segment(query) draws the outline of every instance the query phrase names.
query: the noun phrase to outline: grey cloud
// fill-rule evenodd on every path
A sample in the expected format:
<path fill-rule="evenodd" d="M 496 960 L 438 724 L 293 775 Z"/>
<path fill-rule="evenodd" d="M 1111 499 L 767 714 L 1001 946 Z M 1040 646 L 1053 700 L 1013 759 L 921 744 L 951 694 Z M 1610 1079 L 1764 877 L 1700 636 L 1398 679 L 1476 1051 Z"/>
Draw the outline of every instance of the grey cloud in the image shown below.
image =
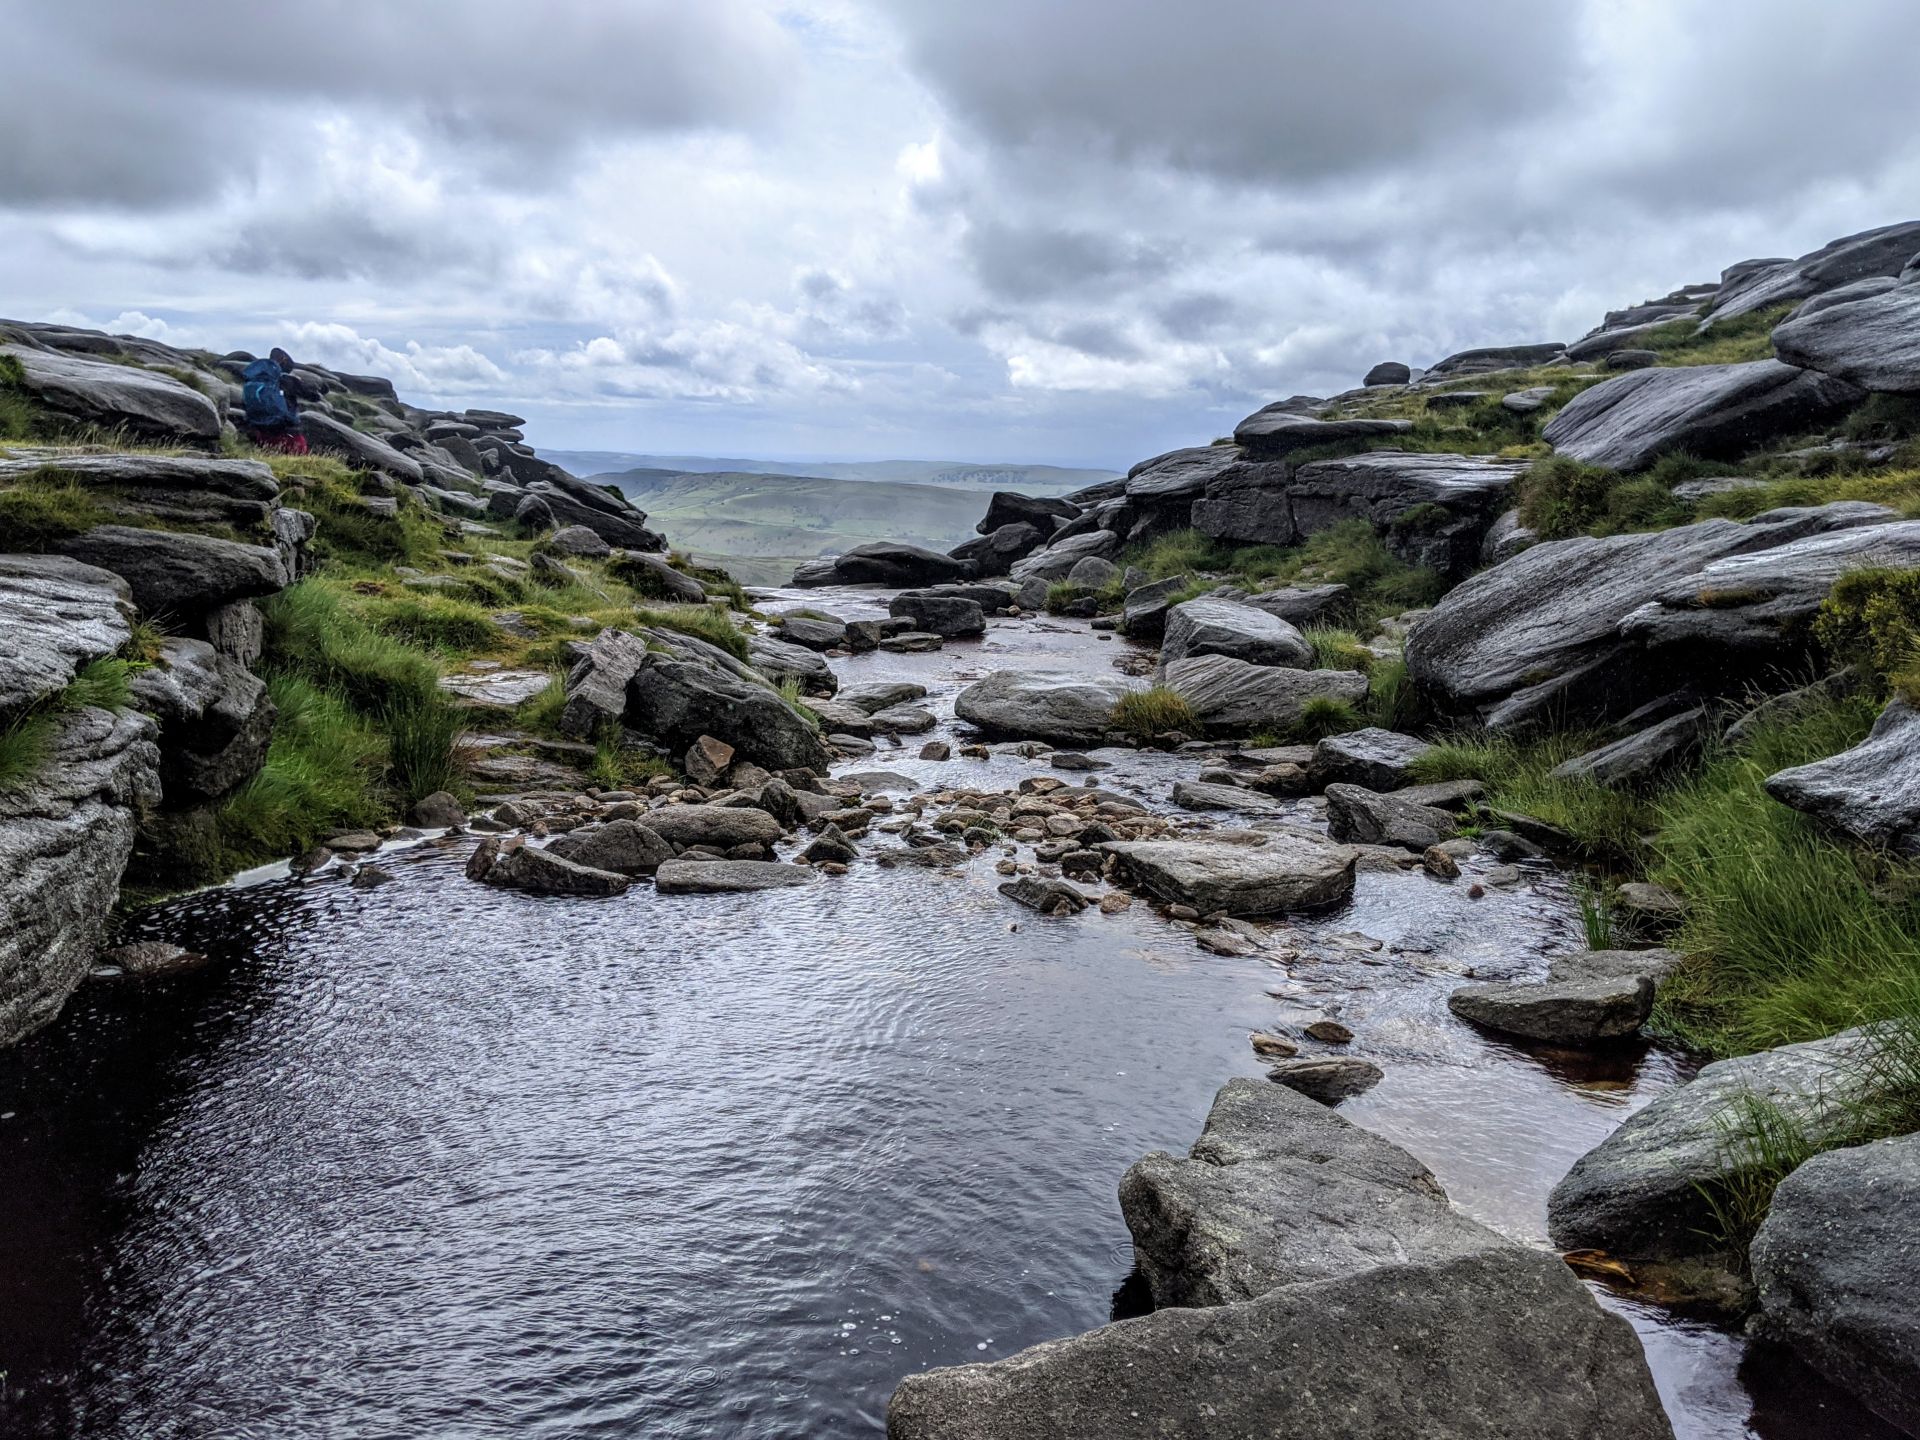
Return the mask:
<path fill-rule="evenodd" d="M 1214 0 L 1173 11 L 1161 0 L 1104 0 L 1100 3 L 1033 5 L 1027 0 L 886 0 L 884 7 L 898 19 L 917 66 L 954 109 L 996 145 L 1064 144 L 1120 160 L 1161 162 L 1242 180 L 1299 179 L 1400 162 L 1412 151 L 1437 149 L 1455 138 L 1555 110 L 1579 70 L 1577 6 L 1525 0 L 1482 0 L 1452 7 L 1425 0 L 1353 0 L 1337 5 L 1278 5 L 1269 0 Z"/>
<path fill-rule="evenodd" d="M 1156 307 L 1154 315 L 1168 335 L 1181 340 L 1201 340 L 1228 325 L 1242 309 L 1231 296 L 1219 293 L 1203 291 L 1192 291 L 1175 296 Z"/>
<path fill-rule="evenodd" d="M 341 113 L 375 115 L 393 130 L 440 143 L 446 165 L 472 165 L 493 181 L 539 187 L 555 179 L 552 160 L 636 133 L 763 125 L 791 95 L 793 43 L 773 17 L 748 0 L 628 0 L 616 6 L 596 0 L 408 0 L 405 4 L 242 6 L 215 0 L 90 0 L 84 4 L 7 7 L 9 113 L 32 118 L 11 128 L 0 154 L 0 206 L 82 201 L 133 207 L 203 197 L 231 177 L 299 165 L 304 135 Z"/>
<path fill-rule="evenodd" d="M 1087 355 L 1100 358 L 1130 360 L 1140 358 L 1144 353 L 1139 345 L 1125 335 L 1116 324 L 1101 320 L 1090 319 L 1066 323 L 1056 328 L 1051 336 L 1054 341 Z"/>
<path fill-rule="evenodd" d="M 1149 243 L 1083 230 L 1042 225 L 1024 226 L 993 220 L 976 221 L 965 236 L 965 249 L 983 286 L 990 292 L 1005 299 L 1031 300 L 1093 287 L 1116 280 L 1135 282 L 1165 273 L 1173 261 L 1166 250 Z"/>

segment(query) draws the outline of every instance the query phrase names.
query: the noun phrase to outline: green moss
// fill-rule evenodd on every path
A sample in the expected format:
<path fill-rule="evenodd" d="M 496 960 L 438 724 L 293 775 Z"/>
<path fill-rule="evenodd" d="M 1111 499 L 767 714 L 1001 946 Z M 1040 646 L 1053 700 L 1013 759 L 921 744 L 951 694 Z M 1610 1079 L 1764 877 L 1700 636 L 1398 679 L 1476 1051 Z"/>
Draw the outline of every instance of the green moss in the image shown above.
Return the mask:
<path fill-rule="evenodd" d="M 35 553 L 105 523 L 126 523 L 101 505 L 97 496 L 77 483 L 53 473 L 41 472 L 19 481 L 0 491 L 0 552 Z"/>
<path fill-rule="evenodd" d="M 1920 570 L 1881 569 L 1858 570 L 1840 577 L 1821 606 L 1814 623 L 1814 637 L 1837 659 L 1864 665 L 1913 699 L 1920 698 Z"/>

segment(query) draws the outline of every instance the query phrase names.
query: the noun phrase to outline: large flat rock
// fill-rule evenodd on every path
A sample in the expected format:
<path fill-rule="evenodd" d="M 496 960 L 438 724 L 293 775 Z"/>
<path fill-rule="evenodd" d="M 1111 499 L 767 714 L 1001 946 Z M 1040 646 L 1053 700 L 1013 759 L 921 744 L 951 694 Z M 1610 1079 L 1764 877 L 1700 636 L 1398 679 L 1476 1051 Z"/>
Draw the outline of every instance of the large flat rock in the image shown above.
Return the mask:
<path fill-rule="evenodd" d="M 57 542 L 60 553 L 120 575 L 131 588 L 134 600 L 145 617 L 165 616 L 176 622 L 190 622 L 232 602 L 264 597 L 284 589 L 290 582 L 285 560 L 278 549 L 191 533 L 105 525 Z"/>
<path fill-rule="evenodd" d="M 165 374 L 132 366 L 15 346 L 0 346 L 0 352 L 20 363 L 25 387 L 41 402 L 79 422 L 111 430 L 123 430 L 140 437 L 209 447 L 220 436 L 221 416 L 214 403 L 198 391 Z"/>
<path fill-rule="evenodd" d="M 1163 666 L 1194 655 L 1226 655 L 1257 665 L 1302 668 L 1312 665 L 1313 648 L 1293 625 L 1262 609 L 1221 597 L 1203 596 L 1172 606 L 1165 619 L 1161 656 Z"/>
<path fill-rule="evenodd" d="M 1772 335 L 1777 355 L 1787 363 L 1827 374 L 1874 392 L 1920 394 L 1920 279 L 1866 296 L 1799 315 L 1776 328 Z"/>
<path fill-rule="evenodd" d="M 1356 861 L 1355 852 L 1314 832 L 1290 828 L 1264 832 L 1260 844 L 1167 840 L 1108 842 L 1100 847 L 1116 856 L 1120 867 L 1134 882 L 1164 902 L 1186 904 L 1205 914 L 1258 915 L 1324 908 L 1347 900 L 1353 892 Z"/>
<path fill-rule="evenodd" d="M 1265 1080 L 1235 1079 L 1218 1093 L 1201 1135 L 1184 1158 L 1154 1151 L 1129 1168 L 1120 1186 L 1121 1207 L 1133 1237 L 1136 1263 L 1158 1307 L 1220 1305 L 1250 1299 L 1281 1285 L 1327 1279 L 1409 1259 L 1468 1253 L 1504 1245 L 1502 1238 L 1453 1211 L 1433 1174 L 1408 1152 L 1289 1088 Z"/>
<path fill-rule="evenodd" d="M 1301 719 L 1308 702 L 1318 698 L 1340 700 L 1356 706 L 1367 698 L 1368 678 L 1358 672 L 1302 669 L 1258 665 L 1227 655 L 1204 655 L 1182 658 L 1163 667 L 1163 681 L 1189 704 L 1199 725 L 1209 733 L 1232 734 L 1265 730 L 1286 731 Z"/>
<path fill-rule="evenodd" d="M 672 860 L 661 864 L 655 874 L 656 890 L 662 894 L 732 894 L 793 887 L 809 884 L 816 879 L 816 872 L 808 866 L 782 862 L 737 860 L 715 861 Z"/>
<path fill-rule="evenodd" d="M 1135 688 L 1120 677 L 1100 677 L 1064 672 L 1007 670 L 996 672 L 962 690 L 955 702 L 955 714 L 959 719 L 993 735 L 1074 743 L 1099 741 L 1113 728 L 1112 707 Z"/>
<path fill-rule="evenodd" d="M 1556 452 L 1586 463 L 1624 471 L 1643 470 L 1666 453 L 1682 451 L 1706 459 L 1737 459 L 1772 441 L 1822 425 L 1857 405 L 1866 392 L 1847 381 L 1767 359 L 1743 364 L 1652 368 L 1630 372 L 1585 390 L 1565 405 L 1542 433 Z"/>
<path fill-rule="evenodd" d="M 1473 716 L 1498 729 L 1554 718 L 1615 718 L 1672 689 L 1672 663 L 1651 654 L 1643 638 L 1662 633 L 1702 594 L 1698 582 L 1708 567 L 1738 556 L 1770 551 L 1843 531 L 1885 528 L 1895 517 L 1883 507 L 1844 502 L 1814 508 L 1774 510 L 1743 523 L 1713 519 L 1660 532 L 1540 543 L 1474 576 L 1449 593 L 1413 627 L 1405 651 L 1412 677 L 1442 711 Z M 1708 593 L 1730 611 L 1765 601 L 1761 589 Z M 1797 551 L 1794 565 L 1812 566 L 1808 552 Z M 1862 535 L 1857 544 L 1870 549 L 1872 538 Z M 1775 633 L 1775 647 L 1788 643 Z"/>
<path fill-rule="evenodd" d="M 1168 1440 L 1490 1440 L 1672 1440 L 1637 1339 L 1626 1322 L 1601 1310 L 1559 1258 L 1513 1247 L 1424 1263 L 1386 1265 L 1334 1279 L 1281 1287 L 1253 1300 L 1225 1306 L 1169 1309 L 1038 1346 L 1002 1361 L 929 1371 L 903 1379 L 888 1408 L 889 1440 L 1107 1440 L 1136 1436 Z"/>

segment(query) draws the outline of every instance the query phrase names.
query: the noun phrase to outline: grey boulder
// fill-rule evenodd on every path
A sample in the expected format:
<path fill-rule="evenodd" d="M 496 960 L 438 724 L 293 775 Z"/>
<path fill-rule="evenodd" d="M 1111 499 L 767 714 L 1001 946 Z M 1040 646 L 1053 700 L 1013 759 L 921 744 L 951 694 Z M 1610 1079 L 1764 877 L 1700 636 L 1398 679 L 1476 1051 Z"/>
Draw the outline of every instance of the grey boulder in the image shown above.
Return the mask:
<path fill-rule="evenodd" d="M 1788 363 L 1830 375 L 1873 392 L 1920 394 L 1920 283 L 1909 282 L 1791 319 L 1772 332 L 1777 355 Z"/>
<path fill-rule="evenodd" d="M 1673 1261 L 1709 1257 L 1719 1249 L 1712 1200 L 1729 1186 L 1763 1170 L 1765 1162 L 1757 1147 L 1741 1140 L 1755 1100 L 1775 1107 L 1816 1146 L 1845 1138 L 1863 1105 L 1873 1104 L 1881 1089 L 1870 1072 L 1879 1042 L 1870 1030 L 1852 1030 L 1829 1038 L 1715 1062 L 1637 1111 L 1596 1148 L 1581 1158 L 1549 1196 L 1549 1226 L 1554 1243 L 1564 1249 L 1599 1248 L 1625 1260 Z"/>
<path fill-rule="evenodd" d="M 104 525 L 57 543 L 58 552 L 119 575 L 130 585 L 135 602 L 146 616 L 164 615 L 189 622 L 236 601 L 267 596 L 284 589 L 290 580 L 283 558 L 276 549 L 196 534 Z"/>
<path fill-rule="evenodd" d="M 781 834 L 780 823 L 763 809 L 702 804 L 666 805 L 648 812 L 639 823 L 655 836 L 677 850 L 700 844 L 726 850 L 749 844 L 766 846 L 774 843 Z"/>
<path fill-rule="evenodd" d="M 24 347 L 0 346 L 0 353 L 19 363 L 24 387 L 43 404 L 78 421 L 108 429 L 123 429 L 142 438 L 207 447 L 219 438 L 222 423 L 220 411 L 203 393 L 167 375 L 135 366 L 99 361 Z"/>
<path fill-rule="evenodd" d="M 684 660 L 656 653 L 645 654 L 626 685 L 626 722 L 677 754 L 706 734 L 733 746 L 739 757 L 774 771 L 795 768 L 824 770 L 831 757 L 808 721 L 767 684 L 745 678 L 705 658 Z"/>
<path fill-rule="evenodd" d="M 589 868 L 632 877 L 652 874 L 663 863 L 673 858 L 673 848 L 659 833 L 640 821 L 622 818 L 588 830 L 573 831 L 550 842 L 548 850 L 559 857 Z"/>
<path fill-rule="evenodd" d="M 1263 408 L 1239 423 L 1232 438 L 1253 458 L 1275 458 L 1324 445 L 1346 443 L 1361 449 L 1367 443 L 1406 433 L 1412 428 L 1410 421 L 1365 419 L 1321 420 L 1289 408 L 1292 402 L 1283 401 Z"/>
<path fill-rule="evenodd" d="M 1920 1433 L 1920 1318 L 1913 1301 L 1912 1278 L 1920 1268 L 1920 1239 L 1912 1221 L 1920 1202 L 1920 1135 L 1908 1135 L 1813 1157 L 1781 1182 L 1749 1251 L 1760 1304 L 1754 1327 L 1762 1335 L 1789 1345 L 1816 1370 L 1855 1394 L 1880 1416 L 1907 1433 Z"/>
<path fill-rule="evenodd" d="M 503 850 L 484 872 L 484 884 L 542 895 L 586 897 L 603 897 L 624 894 L 631 882 L 626 876 L 587 867 L 545 850 L 521 844 L 510 850 Z"/>
<path fill-rule="evenodd" d="M 1413 802 L 1393 794 L 1383 794 L 1352 784 L 1334 784 L 1326 788 L 1330 834 L 1337 840 L 1356 844 L 1393 845 L 1421 852 L 1458 834 L 1457 822 L 1447 811 Z"/>
<path fill-rule="evenodd" d="M 989 733 L 998 736 L 1072 742 L 1098 741 L 1113 728 L 1113 707 L 1133 688 L 1119 677 L 1098 677 L 1065 672 L 997 671 L 963 689 L 955 701 L 955 717 Z"/>
<path fill-rule="evenodd" d="M 881 540 L 855 546 L 828 562 L 801 567 L 794 576 L 794 585 L 868 584 L 892 587 L 922 586 L 971 578 L 971 568 L 966 562 L 909 544 Z"/>
<path fill-rule="evenodd" d="M 1173 606 L 1166 615 L 1161 654 L 1162 667 L 1190 656 L 1225 655 L 1256 665 L 1304 668 L 1313 661 L 1313 648 L 1293 625 L 1261 609 L 1220 598 L 1200 597 Z"/>
<path fill-rule="evenodd" d="M 1136 885 L 1167 904 L 1186 904 L 1201 912 L 1245 916 L 1323 909 L 1352 896 L 1357 858 L 1354 851 L 1312 831 L 1285 828 L 1261 833 L 1257 843 L 1166 840 L 1104 842 L 1099 848 L 1115 857 L 1118 869 Z"/>
<path fill-rule="evenodd" d="M 1643 470 L 1666 453 L 1683 451 L 1704 459 L 1738 458 L 1771 441 L 1825 424 L 1859 404 L 1865 392 L 1849 382 L 1768 359 L 1741 364 L 1642 369 L 1593 386 L 1567 403 L 1542 433 L 1555 452 L 1594 465 L 1625 471 Z"/>
<path fill-rule="evenodd" d="M 1910 856 L 1920 854 L 1920 715 L 1905 699 L 1897 697 L 1883 710 L 1865 741 L 1837 755 L 1770 775 L 1763 787 L 1776 800 L 1813 817 L 1858 842 Z"/>
<path fill-rule="evenodd" d="M 1333 784 L 1357 785 L 1376 792 L 1396 791 L 1414 783 L 1413 764 L 1433 748 L 1430 743 L 1417 737 L 1376 727 L 1369 727 L 1322 739 L 1314 747 L 1309 767 L 1310 782 L 1321 788 Z"/>
<path fill-rule="evenodd" d="M 1366 677 L 1358 672 L 1296 669 L 1257 665 L 1226 655 L 1203 655 L 1176 660 L 1164 667 L 1164 682 L 1189 704 L 1200 727 L 1211 733 L 1237 733 L 1270 729 L 1285 730 L 1299 722 L 1309 701 L 1323 699 L 1359 704 L 1369 691 Z"/>
<path fill-rule="evenodd" d="M 908 591 L 894 597 L 888 609 L 891 616 L 912 621 L 914 631 L 939 635 L 947 638 L 977 636 L 985 632 L 985 618 L 981 605 L 972 599 L 923 591 Z"/>
<path fill-rule="evenodd" d="M 109 570 L 57 555 L 0 555 L 0 624 L 4 624 L 9 654 L 0 666 L 0 714 L 8 714 L 58 692 L 68 684 L 83 665 L 115 653 L 131 637 L 132 599 L 127 583 Z"/>
<path fill-rule="evenodd" d="M 314 449 L 338 455 L 352 468 L 379 472 L 409 483 L 418 484 L 425 478 L 420 463 L 380 438 L 361 431 L 318 411 L 308 411 L 303 417 L 303 425 L 308 441 Z"/>

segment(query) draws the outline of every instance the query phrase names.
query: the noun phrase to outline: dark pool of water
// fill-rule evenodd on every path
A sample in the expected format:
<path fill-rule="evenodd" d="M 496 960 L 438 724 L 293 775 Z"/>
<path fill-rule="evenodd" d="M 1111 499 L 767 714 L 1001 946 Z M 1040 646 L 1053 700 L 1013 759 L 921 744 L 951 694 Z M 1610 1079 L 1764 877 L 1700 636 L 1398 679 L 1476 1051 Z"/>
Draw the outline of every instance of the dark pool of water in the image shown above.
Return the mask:
<path fill-rule="evenodd" d="M 1148 911 L 1042 920 L 1001 899 L 987 859 L 958 876 L 863 865 L 841 880 L 757 896 L 548 901 L 467 883 L 460 848 L 395 852 L 396 882 L 364 892 L 325 877 L 209 892 L 145 912 L 133 929 L 211 951 L 230 965 L 160 996 L 102 989 L 84 994 L 56 1027 L 1 1058 L 0 1430 L 35 1437 L 789 1437 L 876 1433 L 898 1377 L 926 1366 L 995 1357 L 1106 1321 L 1132 1262 L 1114 1191 L 1124 1168 L 1150 1148 L 1184 1149 L 1227 1077 L 1259 1073 L 1246 1033 L 1312 1012 L 1340 1015 L 1390 1077 L 1346 1112 L 1421 1154 L 1464 1210 L 1525 1241 L 1543 1242 L 1545 1193 L 1577 1156 L 1683 1071 L 1669 1056 L 1636 1050 L 1576 1065 L 1490 1042 L 1445 1013 L 1444 996 L 1464 970 L 1523 973 L 1579 939 L 1565 886 L 1548 872 L 1481 900 L 1419 876 L 1364 874 L 1352 907 L 1274 932 L 1270 955 L 1217 959 Z M 1808 1376 L 1720 1331 L 1614 1301 L 1639 1327 L 1682 1437 L 1881 1434 Z M 987 646 L 839 662 L 849 679 L 909 676 L 933 685 L 944 716 L 961 681 L 1003 663 L 1104 667 L 1111 649 L 1071 624 L 997 625 Z M 943 765 L 911 759 L 919 743 L 856 765 L 1002 786 L 1045 767 L 1016 755 Z M 1161 798 L 1191 757 L 1118 756 L 1101 783 Z"/>

